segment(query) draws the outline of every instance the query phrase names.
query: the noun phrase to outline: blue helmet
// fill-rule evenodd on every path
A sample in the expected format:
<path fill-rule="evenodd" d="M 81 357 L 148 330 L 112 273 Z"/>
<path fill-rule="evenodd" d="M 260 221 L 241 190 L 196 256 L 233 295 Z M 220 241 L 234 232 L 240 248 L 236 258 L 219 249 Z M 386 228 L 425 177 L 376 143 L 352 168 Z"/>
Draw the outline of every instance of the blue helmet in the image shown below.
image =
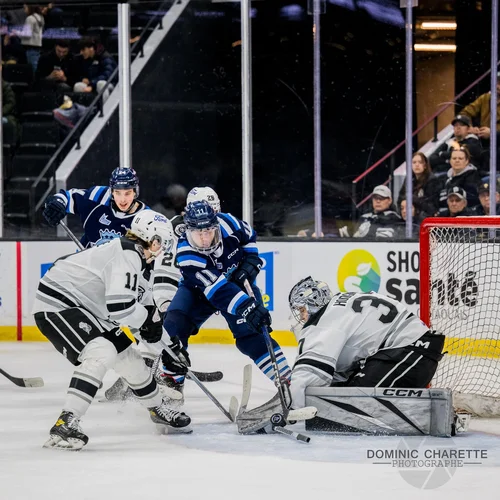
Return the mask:
<path fill-rule="evenodd" d="M 126 167 L 117 167 L 112 173 L 110 179 L 109 184 L 110 190 L 118 189 L 116 190 L 125 189 L 134 189 L 137 197 L 139 194 L 139 179 L 134 169 Z"/>
<path fill-rule="evenodd" d="M 201 201 L 196 201 L 188 204 L 184 216 L 184 221 L 186 229 L 186 236 L 190 245 L 199 252 L 208 254 L 213 252 L 219 245 L 221 241 L 221 236 L 220 223 L 214 210 L 206 200 Z"/>

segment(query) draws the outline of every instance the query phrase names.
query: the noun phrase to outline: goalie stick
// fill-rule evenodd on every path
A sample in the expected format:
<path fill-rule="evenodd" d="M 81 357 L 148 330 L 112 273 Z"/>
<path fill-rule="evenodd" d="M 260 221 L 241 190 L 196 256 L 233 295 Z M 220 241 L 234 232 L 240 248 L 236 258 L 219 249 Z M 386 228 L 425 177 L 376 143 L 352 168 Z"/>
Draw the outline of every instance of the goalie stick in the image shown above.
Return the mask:
<path fill-rule="evenodd" d="M 306 443 L 310 443 L 310 438 L 306 435 L 284 428 L 284 426 L 288 423 L 299 421 L 308 420 L 316 416 L 317 410 L 315 407 L 309 406 L 294 410 L 294 409 L 289 410 L 288 415 L 288 420 L 285 420 L 282 414 L 277 413 L 272 415 L 270 419 L 272 426 L 272 430 L 277 433 L 284 435 L 298 441 Z M 248 404 L 250 398 L 252 382 L 252 365 L 250 364 L 244 366 L 243 377 L 243 383 L 241 403 L 237 418 L 241 418 L 245 415 Z"/>
<path fill-rule="evenodd" d="M 274 372 L 274 382 L 277 388 L 282 408 L 282 414 L 285 421 L 287 419 L 289 408 L 286 398 L 285 390 L 288 389 L 288 385 L 284 385 L 281 379 L 279 370 L 270 335 L 267 326 L 263 326 L 262 331 L 270 358 L 272 367 Z M 244 280 L 244 286 L 249 296 L 255 299 L 255 296 L 248 280 Z M 291 397 L 289 397 L 290 403 L 291 401 Z"/>
<path fill-rule="evenodd" d="M 39 377 L 28 378 L 24 378 L 16 377 L 12 376 L 0 368 L 0 373 L 16 385 L 20 387 L 43 387 L 44 383 L 43 379 Z"/>
<path fill-rule="evenodd" d="M 223 378 L 223 374 L 221 371 L 207 372 L 198 372 L 192 371 L 195 375 L 200 381 L 207 382 L 214 382 L 219 381 Z M 80 250 L 85 250 L 82 244 L 74 234 L 63 221 L 60 221 L 59 224 L 67 234 L 70 239 L 75 243 Z"/>

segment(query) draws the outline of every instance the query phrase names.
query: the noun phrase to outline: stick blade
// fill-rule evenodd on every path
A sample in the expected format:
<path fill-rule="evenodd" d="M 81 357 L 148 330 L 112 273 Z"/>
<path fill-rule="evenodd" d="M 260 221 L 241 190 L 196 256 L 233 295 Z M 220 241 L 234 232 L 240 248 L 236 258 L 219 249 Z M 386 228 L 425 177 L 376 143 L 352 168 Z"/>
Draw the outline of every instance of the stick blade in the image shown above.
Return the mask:
<path fill-rule="evenodd" d="M 235 423 L 238 412 L 239 406 L 239 404 L 238 399 L 234 396 L 232 396 L 230 400 L 229 411 L 230 416 L 231 415 L 233 423 L 234 421 Z"/>
<path fill-rule="evenodd" d="M 36 377 L 32 378 L 23 378 L 24 386 L 27 387 L 31 387 L 33 388 L 38 387 L 42 387 L 44 386 L 44 382 L 42 378 L 40 377 Z"/>
<path fill-rule="evenodd" d="M 193 370 L 192 373 L 196 375 L 200 382 L 215 382 L 219 381 L 223 379 L 223 374 L 221 371 L 207 372 L 198 372 Z"/>

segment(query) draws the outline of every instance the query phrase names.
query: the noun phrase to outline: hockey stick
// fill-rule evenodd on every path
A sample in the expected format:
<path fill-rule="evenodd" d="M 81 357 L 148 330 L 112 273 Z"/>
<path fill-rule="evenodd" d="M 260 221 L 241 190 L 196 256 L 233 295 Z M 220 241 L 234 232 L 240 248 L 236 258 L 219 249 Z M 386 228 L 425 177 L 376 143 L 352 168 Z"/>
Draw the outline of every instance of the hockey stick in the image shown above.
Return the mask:
<path fill-rule="evenodd" d="M 78 239 L 63 221 L 61 220 L 59 223 L 60 225 L 64 230 L 72 241 L 76 244 L 79 249 L 80 250 L 84 250 L 84 248 L 82 244 Z"/>
<path fill-rule="evenodd" d="M 287 422 L 281 414 L 275 414 L 271 416 L 272 431 L 284 435 L 298 441 L 306 443 L 310 443 L 310 438 L 306 435 L 284 428 Z M 237 418 L 240 418 L 245 412 L 250 398 L 252 381 L 252 365 L 249 364 L 244 367 L 242 396 L 242 403 Z M 290 421 L 301 421 L 308 420 L 316 416 L 317 410 L 315 407 L 305 407 L 294 410 L 289 410 L 288 417 Z"/>
<path fill-rule="evenodd" d="M 278 390 L 279 395 L 282 408 L 282 415 L 285 421 L 286 421 L 288 415 L 289 409 L 286 402 L 285 389 L 281 380 L 280 374 L 269 332 L 267 327 L 265 325 L 262 329 L 262 331 L 271 361 L 271 363 L 274 373 L 275 378 L 274 382 Z M 249 296 L 255 299 L 254 293 L 248 280 L 244 280 L 244 286 Z"/>
<path fill-rule="evenodd" d="M 198 372 L 193 370 L 192 373 L 202 382 L 216 382 L 222 380 L 224 374 L 220 371 L 208 372 Z"/>
<path fill-rule="evenodd" d="M 23 378 L 15 377 L 10 375 L 6 372 L 0 368 L 0 373 L 16 385 L 20 387 L 43 387 L 44 383 L 43 379 L 39 377 L 29 378 Z"/>
<path fill-rule="evenodd" d="M 191 370 L 190 371 L 188 367 L 187 372 L 187 376 L 198 385 L 198 386 L 205 394 L 220 410 L 231 422 L 235 422 L 236 418 L 237 406 L 237 400 L 236 403 L 236 409 L 234 406 L 234 400 L 237 398 L 231 398 L 231 402 L 229 411 L 220 403 Z M 165 341 L 161 340 L 160 339 L 159 343 L 164 350 L 172 357 L 176 360 L 182 363 L 177 356 L 173 350 L 169 347 Z"/>

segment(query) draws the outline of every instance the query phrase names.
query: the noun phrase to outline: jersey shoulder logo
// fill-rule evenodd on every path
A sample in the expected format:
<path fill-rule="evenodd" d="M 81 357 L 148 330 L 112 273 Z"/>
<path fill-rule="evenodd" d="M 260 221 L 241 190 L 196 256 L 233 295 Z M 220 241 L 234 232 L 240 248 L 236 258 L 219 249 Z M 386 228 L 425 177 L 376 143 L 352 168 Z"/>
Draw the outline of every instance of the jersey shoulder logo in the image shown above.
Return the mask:
<path fill-rule="evenodd" d="M 91 332 L 92 328 L 90 325 L 84 322 L 80 322 L 79 324 L 79 328 L 83 331 L 88 334 Z"/>
<path fill-rule="evenodd" d="M 181 223 L 178 223 L 174 228 L 174 232 L 176 235 L 176 236 L 180 238 L 182 236 L 183 236 L 186 230 L 186 228 L 185 224 Z"/>
<path fill-rule="evenodd" d="M 102 214 L 99 220 L 99 224 L 100 223 L 104 225 L 108 226 L 112 223 L 111 222 L 108 218 L 107 214 Z"/>
<path fill-rule="evenodd" d="M 96 246 L 106 243 L 116 238 L 120 238 L 122 236 L 122 232 L 116 231 L 112 229 L 100 229 L 99 232 L 99 239 L 93 244 Z"/>

